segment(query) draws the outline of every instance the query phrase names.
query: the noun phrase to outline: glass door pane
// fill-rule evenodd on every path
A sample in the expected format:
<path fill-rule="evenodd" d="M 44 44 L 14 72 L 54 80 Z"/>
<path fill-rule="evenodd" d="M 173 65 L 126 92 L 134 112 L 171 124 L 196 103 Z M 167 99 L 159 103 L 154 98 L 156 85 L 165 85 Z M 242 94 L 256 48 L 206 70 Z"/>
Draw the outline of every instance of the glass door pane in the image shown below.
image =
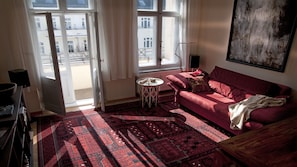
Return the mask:
<path fill-rule="evenodd" d="M 54 44 L 57 60 L 64 101 L 67 107 L 89 104 L 93 104 L 93 93 L 89 52 L 89 43 L 87 31 L 87 25 L 85 13 L 80 14 L 53 14 L 52 18 L 52 26 L 54 37 Z M 35 19 L 40 46 L 39 49 L 43 75 L 51 79 L 55 79 L 55 75 L 53 66 L 52 53 L 50 45 L 49 36 L 47 32 L 46 21 L 45 17 L 39 14 Z"/>
<path fill-rule="evenodd" d="M 171 64 L 176 64 L 178 61 L 177 57 L 176 57 L 174 52 L 175 52 L 177 45 L 176 46 L 177 42 L 176 35 L 171 35 L 173 34 L 177 34 L 178 32 L 178 26 L 177 19 L 174 17 L 163 17 L 162 22 L 162 46 L 161 51 L 162 59 L 161 63 L 162 65 Z M 177 54 L 179 54 L 178 52 Z"/>
<path fill-rule="evenodd" d="M 54 33 L 55 37 L 55 44 L 59 65 L 60 74 L 61 78 L 61 81 L 65 104 L 74 103 L 75 101 L 75 97 L 73 89 L 73 85 L 72 81 L 70 64 L 69 59 L 67 44 L 65 38 L 66 40 L 65 23 L 67 28 L 67 21 L 65 20 L 63 15 L 52 15 Z"/>
<path fill-rule="evenodd" d="M 61 80 L 59 68 L 58 64 L 58 58 L 55 43 L 54 28 L 51 13 L 47 13 L 45 14 L 39 14 L 32 17 L 34 17 L 36 33 L 36 46 L 38 46 L 38 51 L 36 54 L 38 59 L 40 63 L 39 63 L 41 71 L 41 75 L 42 93 L 43 103 L 46 110 L 52 111 L 65 116 L 65 109 L 63 96 L 61 84 Z"/>
<path fill-rule="evenodd" d="M 157 21 L 156 17 L 148 17 L 140 16 L 142 17 L 138 17 L 138 55 L 139 67 L 153 66 L 156 65 L 157 61 L 156 53 L 157 53 L 156 43 L 157 37 L 156 38 L 157 32 Z"/>
<path fill-rule="evenodd" d="M 43 77 L 49 78 L 55 80 L 55 73 L 54 68 L 52 55 L 49 36 L 47 25 L 46 16 L 44 15 L 39 15 L 41 16 L 36 16 L 34 17 L 37 33 L 37 39 L 39 46 L 38 50 L 39 52 L 39 57 L 41 64 L 41 73 Z"/>
<path fill-rule="evenodd" d="M 180 9 L 180 0 L 163 0 L 163 8 L 162 6 L 163 11 L 172 12 L 178 12 Z"/>
<path fill-rule="evenodd" d="M 65 22 L 65 26 L 66 34 L 65 39 L 66 49 L 65 55 L 67 55 L 64 59 L 68 60 L 70 71 L 69 75 L 71 75 L 73 91 L 75 94 L 75 98 L 76 102 L 80 101 L 80 103 L 93 103 L 93 93 L 90 62 L 89 45 L 89 41 L 88 37 L 87 28 L 86 13 L 79 13 L 75 14 L 64 14 Z"/>

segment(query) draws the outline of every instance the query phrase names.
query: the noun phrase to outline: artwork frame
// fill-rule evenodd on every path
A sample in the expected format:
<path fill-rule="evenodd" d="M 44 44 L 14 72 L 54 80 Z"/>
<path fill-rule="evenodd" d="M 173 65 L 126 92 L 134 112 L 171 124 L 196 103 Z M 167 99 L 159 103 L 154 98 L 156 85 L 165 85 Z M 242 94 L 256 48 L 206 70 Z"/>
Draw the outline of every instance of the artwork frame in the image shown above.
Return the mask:
<path fill-rule="evenodd" d="M 273 1 L 261 0 L 235 0 L 234 4 L 230 35 L 226 61 L 239 63 L 280 72 L 284 72 L 289 53 L 296 29 L 297 9 L 296 10 L 297 0 L 277 0 Z"/>

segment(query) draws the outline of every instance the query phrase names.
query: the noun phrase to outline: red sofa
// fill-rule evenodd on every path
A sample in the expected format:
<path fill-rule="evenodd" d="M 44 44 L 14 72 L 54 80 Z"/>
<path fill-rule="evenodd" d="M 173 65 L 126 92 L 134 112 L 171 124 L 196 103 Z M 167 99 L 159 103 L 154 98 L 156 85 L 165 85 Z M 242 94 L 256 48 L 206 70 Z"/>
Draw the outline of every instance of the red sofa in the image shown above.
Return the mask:
<path fill-rule="evenodd" d="M 175 91 L 175 99 L 178 104 L 192 111 L 209 120 L 230 132 L 236 135 L 248 130 L 260 128 L 267 124 L 269 124 L 291 116 L 297 112 L 297 104 L 289 100 L 291 92 L 291 88 L 283 85 L 266 81 L 242 74 L 216 66 L 209 75 L 199 76 L 195 76 L 193 72 L 184 72 L 177 74 L 166 76 L 169 81 L 167 84 Z M 272 97 L 283 97 L 287 98 L 286 104 L 276 107 L 260 108 L 252 111 L 249 120 L 244 123 L 243 129 L 239 130 L 234 130 L 230 128 L 229 105 L 236 103 L 249 97 L 257 94 L 266 95 Z M 192 81 L 200 77 L 199 84 L 193 85 Z M 203 80 L 204 84 L 200 82 Z"/>

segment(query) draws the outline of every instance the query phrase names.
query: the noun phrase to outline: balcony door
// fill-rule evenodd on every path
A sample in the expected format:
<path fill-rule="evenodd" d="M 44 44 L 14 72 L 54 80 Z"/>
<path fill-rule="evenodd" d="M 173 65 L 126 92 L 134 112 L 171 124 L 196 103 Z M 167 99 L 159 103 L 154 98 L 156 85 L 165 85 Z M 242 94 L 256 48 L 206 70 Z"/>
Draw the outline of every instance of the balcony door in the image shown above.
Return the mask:
<path fill-rule="evenodd" d="M 91 68 L 91 61 L 90 44 L 89 45 L 90 37 L 88 31 L 89 25 L 87 21 L 87 15 L 84 13 L 62 13 L 64 14 L 55 13 L 52 17 L 53 26 L 55 37 L 55 44 L 58 56 L 61 79 L 63 93 L 64 97 L 64 101 L 66 106 L 73 106 L 80 105 L 89 104 L 93 103 L 93 90 Z"/>
<path fill-rule="evenodd" d="M 44 106 L 47 110 L 55 112 L 61 115 L 65 115 L 65 105 L 62 90 L 61 80 L 57 52 L 55 45 L 55 37 L 53 29 L 53 23 L 51 19 L 51 13 L 47 13 L 45 14 L 36 14 L 34 17 L 36 28 L 37 37 L 37 41 L 39 45 L 38 51 L 39 53 L 37 59 L 39 60 L 40 70 L 40 75 L 42 87 L 42 94 Z"/>
<path fill-rule="evenodd" d="M 65 106 L 75 106 L 87 104 L 93 104 L 97 107 L 100 103 L 104 110 L 103 99 L 101 103 L 103 96 L 100 88 L 102 84 L 100 74 L 100 62 L 97 55 L 99 53 L 97 48 L 96 29 L 95 19 L 93 14 L 78 13 L 72 14 L 53 14 L 47 13 L 45 14 L 38 14 L 34 15 L 34 19 L 35 23 L 39 48 L 38 60 L 41 67 L 41 71 L 43 99 L 46 109 L 56 112 L 60 114 L 65 114 Z M 93 38 L 89 38 L 91 34 Z"/>

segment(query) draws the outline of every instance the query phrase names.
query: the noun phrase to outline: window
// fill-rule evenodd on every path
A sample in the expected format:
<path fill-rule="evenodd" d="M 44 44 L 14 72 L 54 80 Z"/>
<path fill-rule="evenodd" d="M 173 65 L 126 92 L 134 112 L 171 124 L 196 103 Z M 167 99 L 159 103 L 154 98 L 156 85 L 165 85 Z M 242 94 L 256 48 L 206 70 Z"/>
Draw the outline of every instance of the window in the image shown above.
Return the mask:
<path fill-rule="evenodd" d="M 68 44 L 68 49 L 69 53 L 73 53 L 74 51 L 74 46 L 73 41 L 69 41 L 67 42 Z"/>
<path fill-rule="evenodd" d="M 68 10 L 69 9 L 84 9 L 89 7 L 89 3 L 88 0 L 67 0 L 66 2 Z"/>
<path fill-rule="evenodd" d="M 167 68 L 178 67 L 178 59 L 174 54 L 177 43 L 181 40 L 179 39 L 180 11 L 180 5 L 182 0 L 137 0 L 138 14 L 138 65 L 141 70 L 147 70 Z"/>
<path fill-rule="evenodd" d="M 71 30 L 72 29 L 71 24 L 71 18 L 65 18 L 65 25 L 67 30 Z"/>
<path fill-rule="evenodd" d="M 84 51 L 88 51 L 88 47 L 87 42 L 88 41 L 84 40 Z"/>
<path fill-rule="evenodd" d="M 36 26 L 39 31 L 41 28 L 40 19 L 38 17 L 35 22 L 36 22 Z"/>
<path fill-rule="evenodd" d="M 156 5 L 156 0 L 137 0 L 137 6 L 139 11 L 142 10 L 147 11 L 152 10 L 154 9 L 154 5 Z"/>
<path fill-rule="evenodd" d="M 54 30 L 57 30 L 57 25 L 56 18 L 52 18 L 53 26 Z"/>
<path fill-rule="evenodd" d="M 52 9 L 58 9 L 58 4 L 57 0 L 32 0 L 32 7 L 36 9 L 41 9 L 45 8 Z"/>
<path fill-rule="evenodd" d="M 32 9 L 37 10 L 41 9 L 42 10 L 60 10 L 64 8 L 64 9 L 66 8 L 68 10 L 89 10 L 93 9 L 94 4 L 93 0 L 29 0 L 29 7 Z"/>
<path fill-rule="evenodd" d="M 95 0 L 26 0 L 27 4 L 28 16 L 31 18 L 32 22 L 30 22 L 32 29 L 32 44 L 34 46 L 34 55 L 36 64 L 40 70 L 40 77 L 46 79 L 47 82 L 43 82 L 41 86 L 47 86 L 49 83 L 59 87 L 61 86 L 65 104 L 74 104 L 75 100 L 80 100 L 75 98 L 75 90 L 81 89 L 79 86 L 80 77 L 76 75 L 71 71 L 82 70 L 79 72 L 83 73 L 86 78 L 92 78 L 91 74 L 89 69 L 95 67 L 90 65 L 94 59 L 89 59 L 96 54 L 88 50 L 88 47 L 96 45 L 95 41 L 96 33 L 94 29 L 95 4 Z M 88 81 L 84 84 L 92 88 L 92 80 Z M 60 80 L 57 74 L 59 71 L 61 79 Z M 89 44 L 88 41 L 92 41 Z"/>
<path fill-rule="evenodd" d="M 144 43 L 143 47 L 146 48 L 152 48 L 152 38 L 144 38 Z"/>
<path fill-rule="evenodd" d="M 143 17 L 145 18 L 141 18 L 141 28 L 151 28 L 151 23 L 150 18 Z"/>
<path fill-rule="evenodd" d="M 81 21 L 82 26 L 82 30 L 83 29 L 87 28 L 85 26 L 85 20 L 86 19 L 82 18 L 82 23 Z"/>
<path fill-rule="evenodd" d="M 60 48 L 59 43 L 60 42 L 56 41 L 56 52 L 59 53 L 60 53 Z"/>
<path fill-rule="evenodd" d="M 40 50 L 42 54 L 46 54 L 45 53 L 44 43 L 42 42 L 40 42 Z"/>

